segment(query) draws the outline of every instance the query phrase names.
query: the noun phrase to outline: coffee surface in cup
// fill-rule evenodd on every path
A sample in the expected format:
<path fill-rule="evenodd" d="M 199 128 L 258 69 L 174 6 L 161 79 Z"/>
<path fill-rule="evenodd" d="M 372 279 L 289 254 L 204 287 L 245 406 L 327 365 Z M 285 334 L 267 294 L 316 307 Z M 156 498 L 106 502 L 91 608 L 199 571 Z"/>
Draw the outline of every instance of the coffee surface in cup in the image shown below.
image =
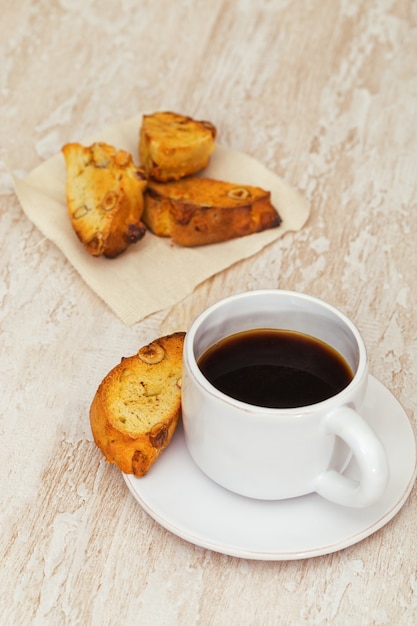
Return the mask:
<path fill-rule="evenodd" d="M 293 408 L 317 403 L 333 396 L 346 387 L 353 378 L 352 370 L 346 361 L 335 349 L 318 339 L 305 334 L 293 331 L 270 329 L 258 329 L 238 333 L 225 338 L 208 349 L 198 361 L 199 368 L 212 385 L 228 396 L 253 405 L 274 408 Z"/>

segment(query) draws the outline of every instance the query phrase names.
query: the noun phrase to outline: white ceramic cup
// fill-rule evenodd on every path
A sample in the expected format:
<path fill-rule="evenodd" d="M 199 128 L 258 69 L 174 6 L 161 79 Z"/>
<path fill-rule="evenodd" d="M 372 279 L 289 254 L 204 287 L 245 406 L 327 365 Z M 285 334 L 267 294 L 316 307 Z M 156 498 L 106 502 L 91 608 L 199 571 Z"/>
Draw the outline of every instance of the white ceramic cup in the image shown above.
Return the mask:
<path fill-rule="evenodd" d="M 364 342 L 357 328 L 343 313 L 325 302 L 305 294 L 281 290 L 260 290 L 241 293 L 221 300 L 200 314 L 192 324 L 185 337 L 183 365 L 182 410 L 186 445 L 197 466 L 216 483 L 238 494 L 259 499 L 277 500 L 300 496 L 314 492 L 338 504 L 353 507 L 369 507 L 383 495 L 388 479 L 388 467 L 385 450 L 374 432 L 360 413 L 367 389 L 368 361 Z M 205 378 L 196 362 L 215 343 L 235 333 L 259 328 L 284 329 L 301 332 L 322 340 L 338 351 L 350 366 L 354 375 L 352 381 L 340 392 L 324 401 L 298 408 L 280 409 L 259 407 L 236 400 L 222 393 Z M 354 454 L 360 470 L 360 480 L 356 482 L 342 474 Z"/>

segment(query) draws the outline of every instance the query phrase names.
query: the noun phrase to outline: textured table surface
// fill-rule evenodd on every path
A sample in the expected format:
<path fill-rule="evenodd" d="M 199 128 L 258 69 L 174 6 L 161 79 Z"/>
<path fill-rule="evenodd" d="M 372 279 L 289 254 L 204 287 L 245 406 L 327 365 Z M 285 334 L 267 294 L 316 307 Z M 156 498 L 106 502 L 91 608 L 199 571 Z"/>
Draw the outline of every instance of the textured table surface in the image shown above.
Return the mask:
<path fill-rule="evenodd" d="M 186 329 L 196 314 L 220 297 L 246 289 L 276 287 L 307 292 L 321 297 L 345 311 L 361 329 L 368 347 L 371 372 L 399 399 L 413 424 L 417 406 L 417 4 L 412 0 L 259 0 L 167 1 L 21 0 L 1 6 L 0 214 L 1 462 L 0 611 L 3 625 L 134 625 L 277 625 L 366 624 L 408 626 L 417 622 L 417 495 L 414 488 L 402 509 L 388 524 L 368 538 L 341 551 L 309 559 L 275 562 L 232 557 L 191 544 L 162 528 L 133 500 L 117 467 L 106 464 L 92 440 L 87 412 L 93 395 L 103 376 L 122 358 L 162 333 Z M 61 252 L 27 219 L 14 193 L 9 172 L 23 177 L 63 146 L 143 111 L 170 109 L 214 122 L 224 145 L 250 154 L 299 190 L 311 201 L 311 215 L 307 225 L 206 281 L 170 310 L 161 311 L 128 329 L 86 285 Z"/>

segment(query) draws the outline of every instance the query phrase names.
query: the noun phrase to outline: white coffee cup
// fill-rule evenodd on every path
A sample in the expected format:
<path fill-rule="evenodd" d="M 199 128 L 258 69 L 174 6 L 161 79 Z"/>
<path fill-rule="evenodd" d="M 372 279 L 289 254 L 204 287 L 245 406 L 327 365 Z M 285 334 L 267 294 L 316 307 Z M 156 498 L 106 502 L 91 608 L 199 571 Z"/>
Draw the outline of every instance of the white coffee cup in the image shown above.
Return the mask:
<path fill-rule="evenodd" d="M 366 507 L 375 503 L 383 495 L 388 479 L 388 466 L 385 451 L 377 436 L 360 413 L 367 389 L 368 359 L 364 342 L 356 326 L 338 309 L 309 295 L 283 290 L 259 290 L 241 293 L 221 300 L 203 312 L 194 320 L 185 337 L 183 366 L 182 412 L 186 444 L 193 460 L 204 473 L 221 486 L 244 496 L 260 499 L 277 500 L 301 496 L 314 492 L 338 504 L 353 507 Z M 237 400 L 218 390 L 201 372 L 198 361 L 207 349 L 228 336 L 244 331 L 264 328 L 297 331 L 314 337 L 333 347 L 348 362 L 354 377 L 338 394 L 315 404 L 293 408 L 265 408 Z M 360 481 L 354 481 L 342 474 L 354 454 L 360 470 Z"/>

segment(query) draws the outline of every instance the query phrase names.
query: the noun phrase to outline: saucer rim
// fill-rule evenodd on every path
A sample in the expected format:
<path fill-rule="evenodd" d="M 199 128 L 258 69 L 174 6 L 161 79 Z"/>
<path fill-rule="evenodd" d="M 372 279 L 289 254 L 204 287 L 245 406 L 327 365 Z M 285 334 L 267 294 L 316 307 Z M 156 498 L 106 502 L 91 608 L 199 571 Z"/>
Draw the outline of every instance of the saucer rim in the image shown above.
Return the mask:
<path fill-rule="evenodd" d="M 384 384 L 370 374 L 367 397 L 372 393 L 383 394 L 388 394 L 397 406 L 399 414 L 396 418 L 404 421 L 404 428 L 408 426 L 412 434 L 413 449 L 407 462 L 413 461 L 413 469 L 405 486 L 391 504 L 379 518 L 340 540 L 324 545 L 320 545 L 307 549 L 270 551 L 233 546 L 226 543 L 213 540 L 207 533 L 203 536 L 194 529 L 195 534 L 158 512 L 147 494 L 152 493 L 152 489 L 143 490 L 144 480 L 153 480 L 158 485 L 158 477 L 154 478 L 155 474 L 140 479 L 130 474 L 122 474 L 130 493 L 150 517 L 168 531 L 191 544 L 223 554 L 230 556 L 255 560 L 284 561 L 305 559 L 324 555 L 339 551 L 356 544 L 375 533 L 391 521 L 404 505 L 410 494 L 417 477 L 417 439 L 414 426 L 401 403 Z M 327 506 L 341 508 L 340 506 L 324 500 L 317 494 L 309 494 L 296 499 L 303 502 L 308 498 L 313 498 Z M 199 470 L 190 457 L 190 462 L 194 465 L 195 471 L 201 474 L 201 482 L 207 481 L 213 490 L 213 482 Z M 181 424 L 174 436 L 182 438 L 180 445 L 185 447 L 184 433 Z M 228 492 L 222 486 L 214 485 L 216 491 L 219 490 L 224 494 Z M 392 466 L 392 458 L 389 458 L 390 470 Z M 236 497 L 236 494 L 229 493 L 231 497 Z M 280 502 L 273 503 L 279 508 Z M 254 505 L 259 502 L 255 500 Z"/>

